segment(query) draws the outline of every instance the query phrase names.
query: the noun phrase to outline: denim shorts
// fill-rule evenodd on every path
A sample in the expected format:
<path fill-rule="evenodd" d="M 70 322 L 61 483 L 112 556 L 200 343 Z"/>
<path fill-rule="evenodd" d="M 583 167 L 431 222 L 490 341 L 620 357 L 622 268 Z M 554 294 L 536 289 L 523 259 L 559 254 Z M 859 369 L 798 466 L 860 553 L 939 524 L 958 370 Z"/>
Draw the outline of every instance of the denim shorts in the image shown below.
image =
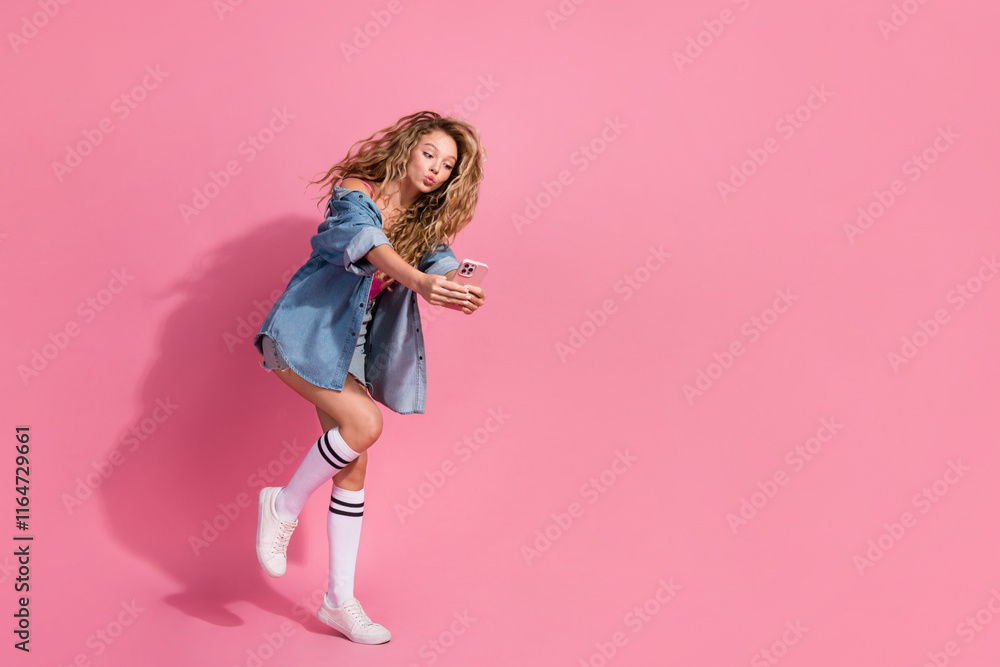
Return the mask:
<path fill-rule="evenodd" d="M 366 357 L 365 350 L 366 336 L 369 322 L 372 318 L 372 309 L 375 303 L 375 299 L 369 299 L 358 336 L 355 348 L 349 367 L 348 372 L 358 378 L 362 384 L 368 387 L 365 376 L 365 363 Z M 262 336 L 263 360 L 260 365 L 267 370 L 281 370 L 289 367 L 270 336 Z"/>

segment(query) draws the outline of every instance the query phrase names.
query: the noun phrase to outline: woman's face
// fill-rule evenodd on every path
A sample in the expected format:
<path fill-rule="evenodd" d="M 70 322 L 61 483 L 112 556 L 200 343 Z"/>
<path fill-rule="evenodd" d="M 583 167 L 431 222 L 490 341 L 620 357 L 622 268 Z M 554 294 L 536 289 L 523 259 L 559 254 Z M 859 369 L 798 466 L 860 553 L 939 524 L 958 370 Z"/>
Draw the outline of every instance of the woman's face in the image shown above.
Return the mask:
<path fill-rule="evenodd" d="M 407 177 L 419 192 L 426 193 L 434 191 L 447 181 L 456 166 L 457 158 L 457 146 L 453 138 L 445 132 L 438 130 L 434 130 L 420 136 L 415 147 L 411 152 L 407 165 Z"/>

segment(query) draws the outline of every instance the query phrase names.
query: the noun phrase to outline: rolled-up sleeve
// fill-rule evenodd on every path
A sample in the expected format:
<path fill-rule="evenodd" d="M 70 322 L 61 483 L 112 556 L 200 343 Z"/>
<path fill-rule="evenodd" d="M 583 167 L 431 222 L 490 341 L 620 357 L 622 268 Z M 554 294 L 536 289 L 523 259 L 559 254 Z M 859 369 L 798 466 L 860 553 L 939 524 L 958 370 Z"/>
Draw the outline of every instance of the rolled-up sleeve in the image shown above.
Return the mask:
<path fill-rule="evenodd" d="M 428 274 L 445 275 L 450 271 L 459 268 L 459 263 L 450 247 L 439 245 L 436 249 L 425 254 L 421 260 L 419 268 L 423 272 Z"/>
<path fill-rule="evenodd" d="M 372 275 L 377 269 L 365 256 L 372 248 L 382 244 L 391 244 L 386 236 L 373 220 L 365 213 L 351 208 L 339 207 L 321 223 L 317 232 L 310 240 L 312 248 L 327 262 L 343 266 L 346 270 L 358 275 Z"/>

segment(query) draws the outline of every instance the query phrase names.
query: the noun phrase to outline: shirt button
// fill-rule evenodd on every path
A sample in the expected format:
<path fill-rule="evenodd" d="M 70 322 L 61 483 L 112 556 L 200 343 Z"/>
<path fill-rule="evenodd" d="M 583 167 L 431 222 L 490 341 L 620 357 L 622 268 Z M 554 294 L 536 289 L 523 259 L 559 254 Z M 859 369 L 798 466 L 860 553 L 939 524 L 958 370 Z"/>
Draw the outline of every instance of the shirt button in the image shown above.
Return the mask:
<path fill-rule="evenodd" d="M 356 335 L 356 332 L 351 332 L 351 335 L 354 336 Z"/>

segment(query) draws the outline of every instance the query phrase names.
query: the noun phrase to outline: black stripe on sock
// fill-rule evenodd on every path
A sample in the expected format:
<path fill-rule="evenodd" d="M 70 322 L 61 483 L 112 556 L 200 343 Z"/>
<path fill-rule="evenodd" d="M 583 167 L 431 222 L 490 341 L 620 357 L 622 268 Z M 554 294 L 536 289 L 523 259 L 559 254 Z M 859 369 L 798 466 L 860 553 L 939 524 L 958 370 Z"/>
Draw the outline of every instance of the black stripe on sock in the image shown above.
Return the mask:
<path fill-rule="evenodd" d="M 341 469 L 350 463 L 339 456 L 329 443 L 328 432 L 323 435 L 318 442 L 319 449 L 325 460 L 333 467 L 339 470 Z M 331 454 L 339 462 L 339 464 L 330 458 Z M 325 442 L 325 449 L 323 445 Z"/>
<path fill-rule="evenodd" d="M 348 503 L 331 496 L 331 502 L 333 502 L 346 507 L 350 507 L 359 508 L 364 506 L 364 502 L 356 503 Z"/>
<path fill-rule="evenodd" d="M 323 457 L 329 465 L 336 469 L 341 469 L 341 466 L 339 466 L 332 460 L 325 450 L 323 446 L 323 442 L 326 434 L 317 440 L 317 447 Z"/>
<path fill-rule="evenodd" d="M 335 458 L 343 464 L 341 467 L 348 465 L 350 462 L 341 457 L 335 450 L 329 442 L 328 435 L 329 437 L 329 431 L 323 435 L 327 440 L 327 444 L 330 449 L 330 453 L 332 453 Z"/>
<path fill-rule="evenodd" d="M 333 513 L 345 516 L 358 517 L 362 517 L 364 511 L 354 512 L 348 512 L 337 509 L 331 506 L 329 510 L 332 514 Z"/>

